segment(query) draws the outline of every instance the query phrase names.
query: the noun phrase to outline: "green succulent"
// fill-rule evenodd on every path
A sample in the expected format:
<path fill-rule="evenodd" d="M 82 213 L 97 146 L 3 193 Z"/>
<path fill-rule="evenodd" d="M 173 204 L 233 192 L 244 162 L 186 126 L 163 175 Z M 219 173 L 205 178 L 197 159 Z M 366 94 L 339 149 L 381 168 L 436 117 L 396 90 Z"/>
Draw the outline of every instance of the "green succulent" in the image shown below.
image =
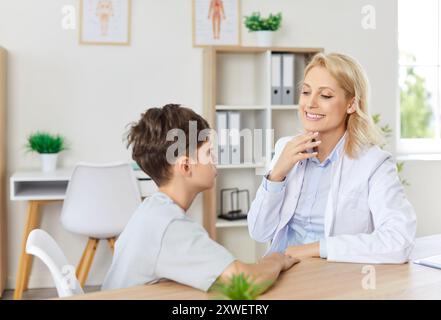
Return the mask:
<path fill-rule="evenodd" d="M 262 18 L 260 12 L 254 12 L 249 16 L 244 17 L 245 21 L 245 25 L 249 31 L 275 31 L 279 29 L 281 25 L 282 17 L 282 13 L 278 13 L 274 15 L 270 14 L 267 18 Z"/>
<path fill-rule="evenodd" d="M 30 152 L 36 152 L 42 154 L 55 154 L 67 149 L 66 145 L 65 138 L 60 135 L 53 135 L 49 133 L 45 132 L 37 132 L 29 135 L 27 139 L 26 149 Z"/>
<path fill-rule="evenodd" d="M 238 275 L 234 275 L 225 283 L 221 281 L 217 281 L 210 290 L 211 292 L 215 293 L 214 299 L 231 300 L 254 300 L 261 294 L 270 286 L 271 286 L 273 282 L 267 283 L 258 284 L 251 280 L 250 277 L 245 275 L 242 273 Z"/>

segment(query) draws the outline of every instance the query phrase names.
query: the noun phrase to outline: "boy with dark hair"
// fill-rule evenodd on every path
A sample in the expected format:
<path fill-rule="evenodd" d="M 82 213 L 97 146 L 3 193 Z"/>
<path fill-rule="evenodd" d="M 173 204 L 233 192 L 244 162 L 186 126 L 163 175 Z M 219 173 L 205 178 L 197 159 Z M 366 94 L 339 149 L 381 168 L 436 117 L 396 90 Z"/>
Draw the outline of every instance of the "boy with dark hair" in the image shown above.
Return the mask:
<path fill-rule="evenodd" d="M 116 242 L 113 262 L 101 288 L 105 290 L 154 283 L 164 278 L 207 291 L 217 279 L 226 280 L 234 274 L 243 273 L 252 277 L 254 281 L 264 284 L 264 291 L 278 276 L 280 272 L 288 269 L 299 260 L 280 253 L 274 253 L 265 257 L 257 264 L 246 264 L 237 260 L 223 247 L 211 239 L 203 227 L 185 214 L 198 193 L 213 187 L 216 174 L 211 145 L 207 134 L 204 139 L 199 139 L 204 130 L 210 129 L 208 123 L 200 116 L 190 109 L 176 105 L 167 105 L 162 108 L 149 108 L 137 123 L 133 124 L 127 136 L 128 146 L 132 146 L 132 157 L 142 169 L 155 181 L 159 188 L 158 192 L 145 199 L 134 214 Z M 175 134 L 179 131 L 184 134 L 184 140 L 169 139 L 169 133 Z M 198 137 L 196 146 L 192 149 L 190 137 L 193 133 Z M 197 132 L 190 132 L 194 127 Z M 174 148 L 177 141 L 178 149 Z"/>

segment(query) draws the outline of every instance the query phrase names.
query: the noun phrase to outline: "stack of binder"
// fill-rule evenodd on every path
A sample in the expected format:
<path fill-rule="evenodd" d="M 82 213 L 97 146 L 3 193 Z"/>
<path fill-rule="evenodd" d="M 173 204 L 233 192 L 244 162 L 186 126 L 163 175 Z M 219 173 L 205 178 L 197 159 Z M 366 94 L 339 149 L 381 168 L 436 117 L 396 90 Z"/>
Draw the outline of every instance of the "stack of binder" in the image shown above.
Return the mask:
<path fill-rule="evenodd" d="M 287 54 L 272 54 L 271 69 L 271 105 L 294 105 L 295 97 L 294 99 L 295 91 L 295 55 L 286 53 Z"/>
<path fill-rule="evenodd" d="M 241 125 L 241 116 L 240 112 L 236 111 L 216 111 L 216 123 L 218 138 L 218 163 L 222 165 L 229 164 L 241 164 L 242 152 L 240 135 Z"/>

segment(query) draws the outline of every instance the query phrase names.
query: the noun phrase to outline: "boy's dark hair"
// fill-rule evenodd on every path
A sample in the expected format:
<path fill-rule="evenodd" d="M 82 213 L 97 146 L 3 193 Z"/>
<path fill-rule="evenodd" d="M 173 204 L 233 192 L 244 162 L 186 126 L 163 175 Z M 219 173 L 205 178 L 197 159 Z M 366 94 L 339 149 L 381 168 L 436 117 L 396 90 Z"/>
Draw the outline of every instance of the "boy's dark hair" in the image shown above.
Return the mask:
<path fill-rule="evenodd" d="M 169 147 L 176 142 L 176 138 L 174 141 L 166 141 L 167 134 L 170 130 L 177 129 L 181 129 L 185 133 L 186 141 L 185 149 L 188 155 L 189 147 L 189 133 L 190 121 L 195 121 L 197 129 L 197 137 L 199 137 L 199 132 L 205 129 L 209 129 L 209 125 L 206 120 L 189 108 L 183 107 L 177 104 L 168 104 L 160 108 L 151 108 L 141 115 L 140 120 L 131 124 L 127 137 L 127 147 L 132 146 L 132 157 L 143 171 L 149 175 L 159 187 L 170 179 L 170 164 L 168 163 L 166 154 Z M 206 141 L 200 141 L 197 138 L 197 149 Z"/>

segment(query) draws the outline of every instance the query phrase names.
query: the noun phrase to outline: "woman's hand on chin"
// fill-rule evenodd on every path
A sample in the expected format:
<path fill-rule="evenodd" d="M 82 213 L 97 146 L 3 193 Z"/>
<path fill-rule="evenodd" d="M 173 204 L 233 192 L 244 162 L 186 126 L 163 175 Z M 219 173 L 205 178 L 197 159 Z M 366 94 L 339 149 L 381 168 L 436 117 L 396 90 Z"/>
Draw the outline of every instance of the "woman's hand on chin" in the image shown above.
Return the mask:
<path fill-rule="evenodd" d="M 307 153 L 308 149 L 313 149 L 317 147 L 322 142 L 313 140 L 318 136 L 319 132 L 309 132 L 295 137 L 290 140 L 285 146 L 278 159 L 274 167 L 271 171 L 268 177 L 269 181 L 280 181 L 284 180 L 287 174 L 294 166 L 297 162 L 303 160 L 317 156 L 318 152 Z"/>
<path fill-rule="evenodd" d="M 303 259 L 314 257 L 320 257 L 320 244 L 319 242 L 316 242 L 308 244 L 294 246 L 290 246 L 286 249 L 285 254 L 296 258 Z"/>

